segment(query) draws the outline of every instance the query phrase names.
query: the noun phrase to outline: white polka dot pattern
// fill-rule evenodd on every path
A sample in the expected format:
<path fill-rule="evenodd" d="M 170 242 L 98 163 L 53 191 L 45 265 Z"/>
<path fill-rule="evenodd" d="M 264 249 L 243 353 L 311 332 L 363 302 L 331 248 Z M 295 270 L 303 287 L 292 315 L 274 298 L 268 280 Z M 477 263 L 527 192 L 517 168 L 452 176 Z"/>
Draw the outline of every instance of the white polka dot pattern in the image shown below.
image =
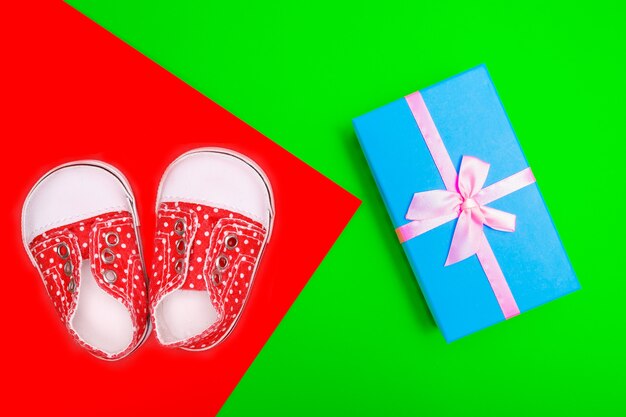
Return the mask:
<path fill-rule="evenodd" d="M 48 231 L 34 238 L 29 247 L 36 262 L 47 291 L 62 321 L 76 341 L 96 356 L 106 359 L 118 359 L 132 352 L 142 341 L 147 325 L 147 297 L 146 282 L 140 255 L 132 217 L 129 212 L 119 211 L 104 214 Z M 134 330 L 133 340 L 126 350 L 114 355 L 110 355 L 84 343 L 70 327 L 70 321 L 76 309 L 76 303 L 80 294 L 80 265 L 82 260 L 90 260 L 92 273 L 97 283 L 106 293 L 120 301 L 130 312 Z M 106 282 L 105 277 L 106 270 L 115 272 L 115 282 Z M 102 252 L 107 248 L 106 260 L 111 259 L 111 263 L 105 263 Z"/>

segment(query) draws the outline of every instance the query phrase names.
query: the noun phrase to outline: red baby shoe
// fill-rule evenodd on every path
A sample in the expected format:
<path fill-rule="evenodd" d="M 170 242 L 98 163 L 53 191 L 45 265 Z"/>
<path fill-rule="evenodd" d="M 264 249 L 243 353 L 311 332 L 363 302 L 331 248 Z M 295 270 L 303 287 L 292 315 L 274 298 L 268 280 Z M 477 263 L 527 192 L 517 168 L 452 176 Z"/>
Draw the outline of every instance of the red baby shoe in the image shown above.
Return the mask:
<path fill-rule="evenodd" d="M 251 290 L 256 271 L 269 238 L 274 217 L 273 198 L 270 184 L 263 172 L 254 162 L 230 150 L 215 148 L 202 148 L 182 155 L 169 166 L 161 181 L 157 198 L 157 221 L 155 243 L 155 258 L 150 284 L 150 301 L 153 324 L 159 342 L 164 345 L 192 350 L 206 350 L 224 340 L 233 329 L 242 312 Z"/>
<path fill-rule="evenodd" d="M 146 282 L 133 194 L 127 181 L 121 173 L 109 165 L 95 161 L 82 161 L 61 166 L 47 173 L 32 189 L 25 202 L 22 214 L 22 236 L 24 245 L 34 266 L 38 269 L 48 294 L 62 321 L 74 339 L 96 357 L 108 360 L 115 360 L 126 356 L 138 347 L 148 333 Z"/>

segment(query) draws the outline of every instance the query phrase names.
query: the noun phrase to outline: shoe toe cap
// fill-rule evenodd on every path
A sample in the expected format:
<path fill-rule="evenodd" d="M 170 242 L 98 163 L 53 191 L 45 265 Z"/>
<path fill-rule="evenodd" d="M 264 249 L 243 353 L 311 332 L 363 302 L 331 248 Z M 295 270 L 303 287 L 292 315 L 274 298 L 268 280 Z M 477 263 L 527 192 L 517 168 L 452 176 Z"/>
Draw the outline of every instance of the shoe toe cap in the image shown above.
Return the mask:
<path fill-rule="evenodd" d="M 267 228 L 271 219 L 272 206 L 270 186 L 262 171 L 251 161 L 239 155 L 225 151 L 212 150 L 192 152 L 182 156 L 173 163 L 168 169 L 162 180 L 159 198 L 159 202 L 170 202 L 181 201 L 192 202 L 235 211 L 248 216 L 260 222 Z"/>
<path fill-rule="evenodd" d="M 100 166 L 79 164 L 65 167 L 56 170 L 45 177 L 36 185 L 29 195 L 24 205 L 22 219 L 22 228 L 23 236 L 27 243 L 39 234 L 56 227 L 106 212 L 120 210 L 132 210 L 129 196 L 121 180 L 110 171 Z"/>

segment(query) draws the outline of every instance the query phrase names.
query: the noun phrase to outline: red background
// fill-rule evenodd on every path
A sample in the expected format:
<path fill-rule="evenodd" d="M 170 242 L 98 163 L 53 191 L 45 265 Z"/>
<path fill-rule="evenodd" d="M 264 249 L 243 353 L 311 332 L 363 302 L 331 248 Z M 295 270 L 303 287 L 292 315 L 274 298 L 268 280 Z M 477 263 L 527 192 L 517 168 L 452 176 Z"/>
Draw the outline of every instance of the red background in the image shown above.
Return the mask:
<path fill-rule="evenodd" d="M 189 412 L 216 413 L 266 341 L 358 206 L 359 201 L 324 177 L 64 3 L 52 2 L 3 5 L 0 20 L 3 43 L 2 80 L 2 120 L 0 134 L 2 140 L 3 220 L 2 258 L 4 269 L 0 307 L 4 321 L 2 332 L 2 408 L 21 411 L 40 410 L 48 414 L 81 415 Z M 160 347 L 153 337 L 128 359 L 111 363 L 97 360 L 73 343 L 55 314 L 38 277 L 22 247 L 19 221 L 21 206 L 28 191 L 40 176 L 58 164 L 77 159 L 101 159 L 121 169 L 130 181 L 138 202 L 147 264 L 151 263 L 155 197 L 158 181 L 166 166 L 179 154 L 199 146 L 225 146 L 248 155 L 266 170 L 275 191 L 277 217 L 273 236 L 261 266 L 248 304 L 234 332 L 224 343 L 205 353 L 192 353 Z M 325 206 L 328 201 L 334 202 L 332 212 Z"/>

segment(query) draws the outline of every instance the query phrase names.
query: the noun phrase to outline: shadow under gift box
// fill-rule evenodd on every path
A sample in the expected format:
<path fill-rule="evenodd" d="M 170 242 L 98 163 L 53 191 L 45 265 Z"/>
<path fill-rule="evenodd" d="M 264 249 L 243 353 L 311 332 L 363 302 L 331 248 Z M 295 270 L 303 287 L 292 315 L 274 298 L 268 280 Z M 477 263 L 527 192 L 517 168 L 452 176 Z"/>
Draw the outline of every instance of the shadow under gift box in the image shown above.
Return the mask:
<path fill-rule="evenodd" d="M 420 91 L 421 95 L 457 171 L 463 156 L 473 156 L 491 164 L 484 187 L 524 170 L 528 165 L 487 71 L 483 65 Z M 524 312 L 576 290 L 580 287 L 536 183 L 532 183 L 493 202 L 486 206 L 517 215 L 516 230 L 511 233 L 494 230 L 485 225 L 483 229 L 520 311 Z M 402 244 L 431 311 L 446 340 L 450 342 L 504 320 L 504 315 L 481 265 L 476 255 L 452 265 L 444 266 L 457 222 L 456 218 Z M 359 140 L 395 228 L 410 223 L 405 217 L 414 193 L 446 188 L 406 99 L 402 98 L 355 119 L 354 124 Z"/>

